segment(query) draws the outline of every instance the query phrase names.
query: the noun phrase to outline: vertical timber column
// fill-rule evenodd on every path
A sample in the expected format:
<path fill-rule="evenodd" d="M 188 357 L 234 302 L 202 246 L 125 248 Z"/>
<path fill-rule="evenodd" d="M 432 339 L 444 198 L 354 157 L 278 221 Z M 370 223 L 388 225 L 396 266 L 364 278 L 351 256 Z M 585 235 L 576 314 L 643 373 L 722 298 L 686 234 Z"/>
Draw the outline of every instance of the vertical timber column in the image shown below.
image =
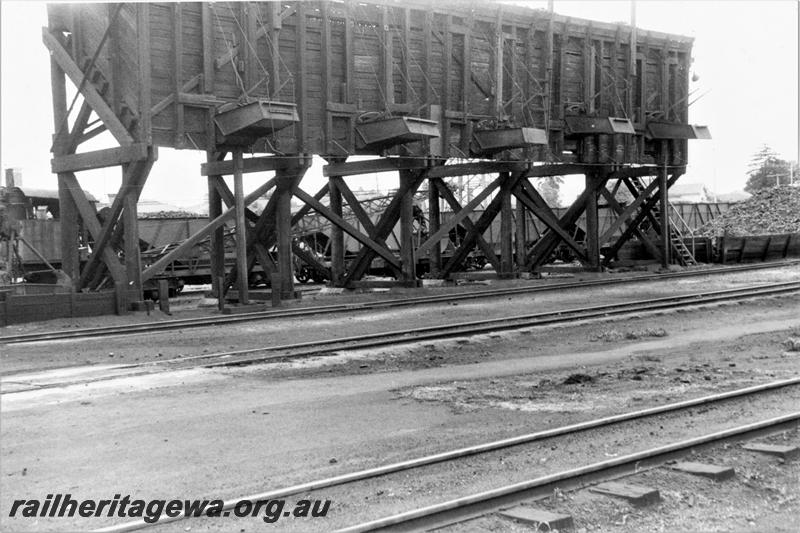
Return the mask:
<path fill-rule="evenodd" d="M 289 293 L 289 297 L 293 297 L 294 283 L 291 220 L 292 216 L 291 209 L 292 190 L 297 181 L 296 170 L 289 171 L 283 170 L 277 170 L 277 184 L 274 192 L 277 196 L 275 219 L 277 251 L 277 268 L 281 281 L 280 287 L 272 287 L 273 291 L 278 290 L 282 293 Z"/>
<path fill-rule="evenodd" d="M 590 172 L 585 175 L 585 186 L 587 191 L 594 191 L 587 195 L 585 208 L 586 226 L 586 246 L 590 269 L 596 271 L 600 271 L 600 254 L 598 204 L 598 194 L 596 191 L 596 180 L 601 179 L 599 175 L 593 172 Z"/>
<path fill-rule="evenodd" d="M 128 283 L 128 288 L 129 298 L 133 298 L 133 301 L 143 301 L 143 291 L 141 277 L 141 261 L 139 244 L 137 195 L 134 188 L 129 187 L 122 193 L 126 195 L 123 200 L 123 217 L 126 276 Z M 123 173 L 127 170 L 123 167 Z"/>
<path fill-rule="evenodd" d="M 515 249 L 517 270 L 521 272 L 525 270 L 526 262 L 527 220 L 527 214 L 524 204 L 516 199 L 515 241 Z M 527 178 L 522 178 L 526 180 Z"/>
<path fill-rule="evenodd" d="M 671 230 L 669 212 L 668 189 L 668 175 L 666 159 L 666 155 L 662 171 L 659 175 L 660 207 L 661 244 L 662 254 L 662 267 L 667 268 L 671 261 Z M 668 141 L 661 141 L 662 145 L 662 153 L 666 154 L 667 148 Z"/>
<path fill-rule="evenodd" d="M 414 252 L 413 225 L 413 205 L 414 191 L 409 188 L 401 198 L 400 215 L 401 232 L 400 241 L 401 281 L 406 282 L 410 282 L 416 279 Z M 400 170 L 401 189 L 404 189 L 405 182 L 415 179 L 410 171 L 404 170 Z"/>
<path fill-rule="evenodd" d="M 331 223 L 331 285 L 335 287 L 341 287 L 344 279 L 345 262 L 344 261 L 344 231 L 338 226 Z M 341 192 L 331 177 L 328 184 L 329 190 L 330 208 L 333 213 L 342 218 L 342 197 Z"/>
<path fill-rule="evenodd" d="M 428 179 L 428 186 L 429 218 L 428 225 L 429 235 L 432 235 L 439 231 L 441 218 L 440 207 L 440 201 L 439 192 L 433 180 Z M 430 273 L 433 277 L 438 277 L 440 271 L 442 266 L 442 259 L 440 242 L 436 242 L 431 249 L 429 257 Z"/>
<path fill-rule="evenodd" d="M 246 236 L 246 230 L 245 209 L 243 185 L 243 156 L 241 148 L 233 151 L 234 185 L 234 192 L 236 227 L 236 248 L 238 297 L 239 303 L 245 305 L 249 303 L 248 286 L 248 268 L 246 251 L 247 247 Z"/>
<path fill-rule="evenodd" d="M 500 175 L 502 179 L 502 183 L 500 191 L 501 196 L 500 245 L 500 267 L 499 277 L 504 278 L 510 277 L 513 271 L 513 213 L 511 203 L 511 192 L 508 185 L 510 178 L 509 173 L 505 172 Z"/>
<path fill-rule="evenodd" d="M 220 280 L 224 278 L 225 274 L 224 265 L 224 226 L 221 226 L 212 232 L 211 237 L 210 263 L 212 282 L 212 292 L 219 299 L 224 298 L 225 288 L 220 284 Z M 222 201 L 221 196 L 214 184 L 215 179 L 221 179 L 221 176 L 208 176 L 209 223 L 222 214 Z M 208 156 L 207 160 L 210 162 L 216 160 L 212 152 L 208 152 Z"/>
<path fill-rule="evenodd" d="M 59 173 L 58 177 L 60 233 L 60 248 L 62 260 L 62 269 L 70 278 L 74 290 L 79 288 L 77 284 L 80 276 L 78 248 L 79 224 L 77 207 L 64 180 L 64 175 Z M 65 74 L 53 58 L 51 60 L 51 76 L 52 98 L 54 121 L 54 144 L 53 151 L 54 155 L 63 155 L 66 151 L 68 132 L 67 116 L 66 87 Z"/>

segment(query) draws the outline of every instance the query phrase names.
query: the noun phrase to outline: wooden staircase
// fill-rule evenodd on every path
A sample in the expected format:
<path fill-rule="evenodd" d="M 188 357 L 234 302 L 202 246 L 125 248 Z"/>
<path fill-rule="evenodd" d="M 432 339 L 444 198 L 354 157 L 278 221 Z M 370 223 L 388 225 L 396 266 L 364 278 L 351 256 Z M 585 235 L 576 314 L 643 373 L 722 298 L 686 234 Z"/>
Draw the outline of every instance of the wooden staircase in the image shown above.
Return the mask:
<path fill-rule="evenodd" d="M 686 246 L 684 233 L 679 229 L 675 219 L 677 214 L 677 222 L 682 224 L 686 229 L 692 230 L 681 217 L 670 202 L 669 207 L 670 212 L 669 237 L 671 245 L 673 260 L 679 264 L 685 266 L 697 265 L 697 262 L 691 250 Z M 645 217 L 639 225 L 641 231 L 645 234 L 659 234 L 652 226 L 648 217 Z M 640 177 L 630 179 L 632 183 L 639 195 L 645 190 L 646 186 L 642 182 Z M 657 220 L 661 220 L 661 213 L 660 202 L 656 202 L 651 211 L 653 217 Z"/>

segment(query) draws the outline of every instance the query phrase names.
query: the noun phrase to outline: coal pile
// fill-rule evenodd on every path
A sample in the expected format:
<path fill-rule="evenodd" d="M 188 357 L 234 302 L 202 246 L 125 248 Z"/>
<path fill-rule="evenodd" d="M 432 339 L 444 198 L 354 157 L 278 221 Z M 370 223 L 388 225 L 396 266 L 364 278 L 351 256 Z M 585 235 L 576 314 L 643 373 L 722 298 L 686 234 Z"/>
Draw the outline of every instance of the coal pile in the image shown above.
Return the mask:
<path fill-rule="evenodd" d="M 800 187 L 786 185 L 758 191 L 746 200 L 735 204 L 725 213 L 701 227 L 698 231 L 700 235 L 712 237 L 717 236 L 739 236 L 796 233 L 800 233 Z"/>
<path fill-rule="evenodd" d="M 207 218 L 207 215 L 206 215 L 184 211 L 160 211 L 156 212 L 149 212 L 145 213 L 141 212 L 137 215 L 141 219 L 173 219 L 196 218 Z"/>

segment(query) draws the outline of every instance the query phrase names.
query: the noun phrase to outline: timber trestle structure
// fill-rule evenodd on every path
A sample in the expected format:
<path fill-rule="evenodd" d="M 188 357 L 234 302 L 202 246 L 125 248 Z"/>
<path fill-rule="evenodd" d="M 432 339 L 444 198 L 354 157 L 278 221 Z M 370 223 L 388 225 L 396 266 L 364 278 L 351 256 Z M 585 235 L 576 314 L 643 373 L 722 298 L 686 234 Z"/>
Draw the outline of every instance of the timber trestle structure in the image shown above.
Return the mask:
<path fill-rule="evenodd" d="M 431 276 L 446 277 L 462 268 L 469 255 L 478 249 L 502 278 L 543 266 L 559 245 L 567 246 L 586 268 L 599 269 L 610 262 L 623 245 L 635 236 L 666 266 L 672 256 L 685 263 L 693 261 L 669 220 L 668 189 L 686 169 L 688 139 L 709 137 L 706 128 L 687 124 L 692 39 L 638 29 L 633 25 L 600 23 L 501 3 L 373 0 L 367 1 L 51 4 L 42 37 L 50 53 L 54 116 L 53 171 L 59 179 L 63 268 L 78 291 L 110 287 L 134 301 L 142 298 L 143 286 L 202 240 L 210 239 L 212 277 L 217 295 L 234 286 L 242 303 L 248 301 L 248 283 L 256 266 L 284 296 L 292 294 L 295 254 L 338 286 L 351 286 L 366 274 L 377 257 L 403 285 L 416 285 L 418 259 L 428 258 Z M 205 227 L 153 263 L 141 265 L 136 205 L 160 147 L 206 151 L 206 160 L 200 170 L 208 189 L 209 219 Z M 123 182 L 107 214 L 99 220 L 76 178 L 80 171 L 120 166 Z M 396 172 L 399 186 L 377 218 L 359 205 L 354 184 L 361 174 Z M 537 188 L 537 180 L 574 174 L 585 175 L 585 189 L 559 218 Z M 329 259 L 310 252 L 295 236 L 310 213 L 330 223 Z M 487 174 L 487 185 L 464 199 L 450 178 Z M 325 158 L 325 186 L 308 191 L 303 180 L 315 157 Z M 226 270 L 223 229 L 234 221 L 236 267 Z M 598 230 L 598 209 L 612 209 L 617 219 L 601 236 Z M 88 261 L 79 262 L 80 228 L 88 229 L 91 251 Z M 265 173 L 265 179 L 254 191 L 244 192 L 243 174 Z M 78 153 L 78 148 L 94 138 L 106 138 L 114 146 Z M 527 235 L 526 217 L 535 217 L 548 228 L 542 235 Z M 456 228 L 465 233 L 457 246 L 443 257 L 443 244 Z M 499 216 L 500 232 L 496 242 L 486 241 L 485 232 Z M 344 234 L 361 243 L 357 253 L 345 254 Z M 198 187 L 196 176 L 175 176 L 187 187 Z M 268 201 L 260 213 L 248 207 L 261 197 Z M 576 240 L 575 228 L 580 218 L 586 237 Z M 75 88 L 75 97 L 68 101 L 67 77 Z M 634 200 L 619 200 L 618 191 L 627 190 Z M 399 224 L 396 247 L 387 242 Z"/>

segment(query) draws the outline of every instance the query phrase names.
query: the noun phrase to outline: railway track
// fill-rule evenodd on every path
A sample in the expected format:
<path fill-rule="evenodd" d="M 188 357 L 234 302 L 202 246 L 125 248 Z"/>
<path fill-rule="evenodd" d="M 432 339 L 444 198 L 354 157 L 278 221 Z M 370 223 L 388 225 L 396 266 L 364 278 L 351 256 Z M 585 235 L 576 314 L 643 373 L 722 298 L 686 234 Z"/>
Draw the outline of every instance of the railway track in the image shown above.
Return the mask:
<path fill-rule="evenodd" d="M 533 327 L 568 323 L 582 320 L 601 319 L 638 313 L 647 313 L 761 297 L 778 296 L 800 291 L 800 281 L 796 281 L 682 295 L 576 308 L 444 325 L 431 326 L 409 329 L 280 345 L 184 356 L 112 367 L 107 375 L 92 374 L 88 377 L 74 376 L 69 380 L 42 384 L 19 382 L 13 375 L 6 378 L 5 384 L 13 383 L 13 390 L 7 390 L 4 395 L 139 375 L 161 370 L 178 370 L 199 367 L 206 368 L 240 366 L 294 358 L 326 355 L 342 350 L 354 350 L 470 336 Z"/>
<path fill-rule="evenodd" d="M 775 263 L 762 263 L 704 270 L 638 276 L 632 277 L 549 284 L 531 287 L 522 287 L 477 291 L 464 294 L 438 295 L 376 301 L 372 302 L 341 304 L 311 307 L 292 310 L 274 310 L 196 318 L 171 320 L 154 323 L 142 323 L 77 329 L 68 331 L 56 331 L 0 336 L 0 342 L 5 344 L 122 335 L 144 334 L 178 329 L 209 326 L 259 320 L 287 318 L 408 306 L 452 302 L 464 300 L 486 298 L 598 286 L 609 286 L 648 281 L 655 281 L 709 275 L 723 274 L 796 265 L 800 260 Z"/>
<path fill-rule="evenodd" d="M 566 491 L 579 489 L 598 482 L 614 479 L 661 466 L 670 461 L 683 457 L 692 451 L 712 446 L 761 436 L 796 428 L 800 422 L 800 411 L 692 438 L 637 452 L 613 459 L 599 462 L 478 493 L 339 529 L 337 533 L 357 533 L 373 531 L 426 531 L 452 525 L 530 500 L 540 499 L 552 494 L 555 489 Z"/>
<path fill-rule="evenodd" d="M 350 532 L 381 530 L 417 531 L 440 527 L 487 513 L 492 510 L 534 497 L 552 494 L 554 488 L 566 490 L 659 465 L 670 459 L 684 455 L 688 450 L 795 427 L 800 423 L 800 412 L 793 412 L 773 418 L 665 445 L 575 469 L 505 486 L 395 515 L 350 526 L 342 530 Z M 694 409 L 701 409 L 743 399 L 749 399 L 800 386 L 800 378 L 792 378 L 615 415 L 448 451 L 372 468 L 226 500 L 223 509 L 231 509 L 241 500 L 271 500 L 363 482 L 398 473 L 405 473 L 433 465 L 457 461 L 470 457 L 480 457 L 493 452 L 559 438 L 567 438 L 604 428 L 666 415 L 679 415 Z M 132 521 L 96 530 L 107 533 L 121 533 L 143 529 L 188 518 L 188 517 L 163 518 L 157 522 Z"/>

